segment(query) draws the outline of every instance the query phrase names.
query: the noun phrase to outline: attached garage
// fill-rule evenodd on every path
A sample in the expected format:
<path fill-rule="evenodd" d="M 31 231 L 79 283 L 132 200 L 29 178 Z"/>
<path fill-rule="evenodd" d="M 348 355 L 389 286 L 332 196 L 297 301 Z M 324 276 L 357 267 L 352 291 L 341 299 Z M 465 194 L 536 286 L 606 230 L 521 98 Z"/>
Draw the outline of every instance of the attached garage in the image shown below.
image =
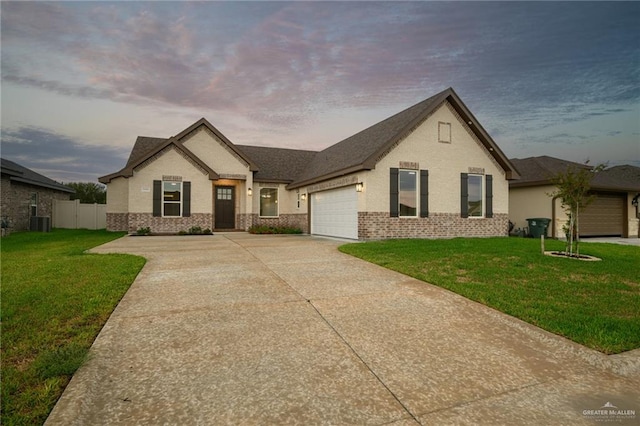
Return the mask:
<path fill-rule="evenodd" d="M 311 219 L 311 234 L 351 239 L 358 239 L 357 193 L 354 186 L 348 186 L 340 188 L 319 192 L 311 194 Z"/>
<path fill-rule="evenodd" d="M 580 232 L 582 237 L 595 236 L 621 236 L 625 235 L 624 225 L 626 220 L 625 217 L 625 208 L 626 194 L 622 193 L 595 193 L 596 198 L 583 211 L 580 215 Z"/>

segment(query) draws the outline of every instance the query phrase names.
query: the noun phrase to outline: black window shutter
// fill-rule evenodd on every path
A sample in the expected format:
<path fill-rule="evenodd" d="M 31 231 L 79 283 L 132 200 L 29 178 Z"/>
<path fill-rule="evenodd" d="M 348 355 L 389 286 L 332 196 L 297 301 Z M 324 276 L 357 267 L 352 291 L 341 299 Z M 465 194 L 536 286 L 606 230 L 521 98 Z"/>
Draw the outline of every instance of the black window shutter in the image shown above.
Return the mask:
<path fill-rule="evenodd" d="M 153 180 L 153 216 L 158 217 L 162 216 L 162 181 L 158 180 Z"/>
<path fill-rule="evenodd" d="M 468 173 L 461 173 L 461 218 L 467 218 L 468 216 Z"/>
<path fill-rule="evenodd" d="M 399 217 L 399 168 L 390 168 L 390 217 Z"/>
<path fill-rule="evenodd" d="M 191 190 L 191 182 L 183 182 L 183 207 L 182 205 L 183 211 L 182 216 L 184 217 L 188 217 L 190 216 L 190 212 Z"/>
<path fill-rule="evenodd" d="M 492 191 L 492 175 L 486 175 L 485 180 L 486 195 L 485 218 L 492 218 L 493 214 L 492 207 L 492 200 L 493 196 Z"/>
<path fill-rule="evenodd" d="M 428 212 L 428 183 L 429 177 L 428 170 L 420 170 L 420 217 L 428 217 L 429 213 Z"/>

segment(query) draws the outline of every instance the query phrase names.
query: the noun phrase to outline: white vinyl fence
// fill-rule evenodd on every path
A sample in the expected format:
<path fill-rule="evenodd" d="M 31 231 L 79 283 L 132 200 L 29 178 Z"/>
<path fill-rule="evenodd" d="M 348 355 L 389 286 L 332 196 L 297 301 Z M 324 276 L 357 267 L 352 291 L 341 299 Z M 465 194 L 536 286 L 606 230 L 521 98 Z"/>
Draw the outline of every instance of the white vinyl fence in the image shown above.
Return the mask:
<path fill-rule="evenodd" d="M 54 200 L 53 209 L 52 227 L 56 228 L 79 229 L 102 229 L 106 228 L 106 204 L 81 204 L 79 200 Z"/>

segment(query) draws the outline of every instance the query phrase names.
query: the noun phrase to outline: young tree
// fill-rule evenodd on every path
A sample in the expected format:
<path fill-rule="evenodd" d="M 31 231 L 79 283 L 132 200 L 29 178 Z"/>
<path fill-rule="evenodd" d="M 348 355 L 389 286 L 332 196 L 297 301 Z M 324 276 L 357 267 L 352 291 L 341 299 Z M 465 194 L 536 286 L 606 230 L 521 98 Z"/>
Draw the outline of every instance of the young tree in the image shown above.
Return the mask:
<path fill-rule="evenodd" d="M 71 196 L 71 200 L 79 199 L 81 203 L 88 203 L 90 204 L 95 203 L 102 204 L 106 203 L 106 191 L 105 187 L 99 184 L 91 182 L 74 182 L 65 184 L 65 185 L 74 189 L 76 193 Z"/>
<path fill-rule="evenodd" d="M 562 205 L 567 211 L 568 215 L 568 220 L 565 229 L 567 237 L 566 255 L 573 256 L 575 247 L 575 255 L 579 257 L 579 244 L 580 240 L 579 223 L 579 215 L 582 209 L 589 205 L 595 197 L 589 194 L 591 181 L 596 174 L 604 169 L 605 165 L 599 165 L 595 167 L 590 167 L 587 160 L 584 167 L 569 166 L 566 170 L 555 175 L 551 178 L 551 182 L 556 186 L 557 190 L 550 195 L 560 198 Z"/>

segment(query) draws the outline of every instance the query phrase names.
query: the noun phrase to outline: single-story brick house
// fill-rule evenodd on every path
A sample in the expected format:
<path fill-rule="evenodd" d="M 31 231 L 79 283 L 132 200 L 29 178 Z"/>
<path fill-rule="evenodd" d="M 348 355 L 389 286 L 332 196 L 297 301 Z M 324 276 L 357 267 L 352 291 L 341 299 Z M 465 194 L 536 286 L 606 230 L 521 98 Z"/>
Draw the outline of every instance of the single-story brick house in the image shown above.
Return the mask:
<path fill-rule="evenodd" d="M 608 236 L 639 237 L 638 198 L 640 191 L 640 168 L 629 165 L 621 165 L 608 168 L 596 174 L 591 183 L 591 193 L 596 197 L 580 214 L 580 233 L 582 237 Z M 590 166 L 547 156 L 541 156 L 522 159 L 510 159 L 521 175 L 519 180 L 510 182 L 509 217 L 517 229 L 527 227 L 527 218 L 548 218 L 552 220 L 546 235 L 556 238 L 565 238 L 563 227 L 567 220 L 567 215 L 561 204 L 561 200 L 551 196 L 556 189 L 551 182 L 551 178 L 559 173 L 564 172 L 570 167 L 577 168 Z"/>
<path fill-rule="evenodd" d="M 177 232 L 195 226 L 219 230 L 248 228 L 260 224 L 298 227 L 307 233 L 353 239 L 476 236 L 506 236 L 508 231 L 508 180 L 518 178 L 515 168 L 453 90 L 449 88 L 342 141 L 319 152 L 240 145 L 234 144 L 204 118 L 171 138 L 138 137 L 125 167 L 117 172 L 100 178 L 107 186 L 107 229 L 132 231 L 149 226 L 153 232 Z"/>
<path fill-rule="evenodd" d="M 1 162 L 1 185 L 0 189 L 1 199 L 1 214 L 3 225 L 3 235 L 16 231 L 30 230 L 31 217 L 46 217 L 51 218 L 53 209 L 53 200 L 68 200 L 75 191 L 71 188 L 61 184 L 14 162 L 3 158 Z"/>

